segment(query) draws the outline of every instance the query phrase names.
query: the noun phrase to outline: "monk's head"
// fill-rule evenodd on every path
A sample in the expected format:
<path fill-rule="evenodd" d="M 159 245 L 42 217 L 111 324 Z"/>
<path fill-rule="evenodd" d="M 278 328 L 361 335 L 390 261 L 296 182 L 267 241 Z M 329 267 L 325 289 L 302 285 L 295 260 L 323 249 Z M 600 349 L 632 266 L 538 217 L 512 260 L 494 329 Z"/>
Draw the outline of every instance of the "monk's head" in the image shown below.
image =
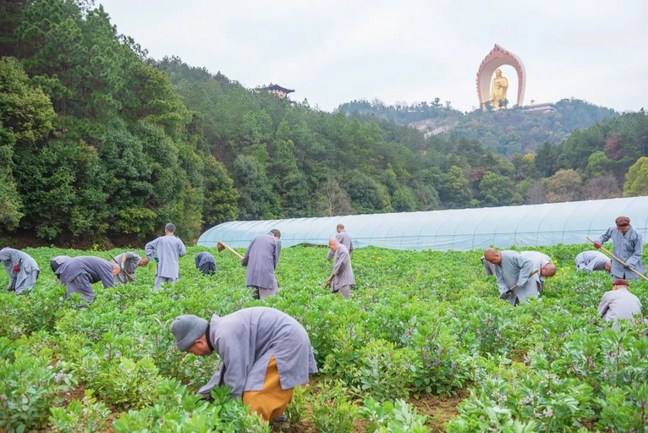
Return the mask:
<path fill-rule="evenodd" d="M 201 356 L 205 356 L 212 353 L 208 343 L 206 334 L 208 326 L 207 320 L 198 317 L 194 315 L 181 315 L 176 318 L 171 325 L 171 329 L 176 341 L 176 346 L 179 350 Z"/>
<path fill-rule="evenodd" d="M 613 291 L 614 290 L 618 290 L 619 288 L 623 288 L 627 289 L 629 288 L 629 284 L 627 280 L 623 279 L 615 279 L 612 284 Z"/>
<path fill-rule="evenodd" d="M 119 264 L 115 263 L 112 263 L 112 274 L 113 276 L 117 276 L 120 272 L 121 269 Z"/>
<path fill-rule="evenodd" d="M 138 265 L 139 266 L 145 266 L 147 265 L 149 261 L 148 258 L 145 257 L 141 259 Z"/>
<path fill-rule="evenodd" d="M 631 228 L 630 223 L 630 218 L 625 216 L 618 216 L 615 221 L 617 230 L 624 234 Z"/>
<path fill-rule="evenodd" d="M 496 265 L 500 265 L 502 261 L 501 252 L 493 248 L 489 248 L 484 251 L 484 258 L 489 262 Z"/>
<path fill-rule="evenodd" d="M 606 262 L 604 266 L 604 270 L 609 273 L 611 270 L 611 261 L 607 261 L 609 262 Z"/>
<path fill-rule="evenodd" d="M 345 228 L 343 224 L 342 225 L 341 223 L 337 225 L 336 230 L 338 233 L 342 232 Z"/>
<path fill-rule="evenodd" d="M 540 273 L 541 276 L 546 277 L 551 277 L 555 275 L 556 271 L 556 266 L 552 263 L 548 263 L 548 264 L 541 268 Z"/>
<path fill-rule="evenodd" d="M 273 229 L 269 231 L 276 239 L 280 239 L 281 238 L 281 234 L 279 230 L 277 229 Z"/>
<path fill-rule="evenodd" d="M 339 244 L 339 242 L 337 239 L 333 238 L 331 238 L 328 243 L 331 251 L 336 251 Z"/>

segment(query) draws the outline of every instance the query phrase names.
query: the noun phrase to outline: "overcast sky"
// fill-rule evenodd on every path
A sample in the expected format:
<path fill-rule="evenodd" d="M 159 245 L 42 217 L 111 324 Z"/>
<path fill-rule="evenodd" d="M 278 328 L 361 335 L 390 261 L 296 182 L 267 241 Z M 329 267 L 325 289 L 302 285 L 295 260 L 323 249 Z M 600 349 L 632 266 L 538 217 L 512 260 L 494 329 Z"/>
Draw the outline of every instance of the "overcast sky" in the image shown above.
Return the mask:
<path fill-rule="evenodd" d="M 465 112 L 478 106 L 475 83 L 476 73 L 482 60 L 496 43 L 518 56 L 525 66 L 527 77 L 525 101 L 550 102 L 572 97 L 621 111 L 636 111 L 648 105 L 648 0 L 543 0 L 495 1 L 473 0 L 322 0 L 318 1 L 264 0 L 95 0 L 103 5 L 120 33 L 131 36 L 155 58 L 174 55 L 190 65 L 221 73 L 249 88 L 274 83 L 296 90 L 290 98 L 299 102 L 307 98 L 311 106 L 330 111 L 342 103 L 357 99 L 378 99 L 386 103 L 431 101 L 436 97 Z M 517 80 L 513 70 L 505 67 L 504 74 L 510 80 L 509 99 L 516 94 Z"/>

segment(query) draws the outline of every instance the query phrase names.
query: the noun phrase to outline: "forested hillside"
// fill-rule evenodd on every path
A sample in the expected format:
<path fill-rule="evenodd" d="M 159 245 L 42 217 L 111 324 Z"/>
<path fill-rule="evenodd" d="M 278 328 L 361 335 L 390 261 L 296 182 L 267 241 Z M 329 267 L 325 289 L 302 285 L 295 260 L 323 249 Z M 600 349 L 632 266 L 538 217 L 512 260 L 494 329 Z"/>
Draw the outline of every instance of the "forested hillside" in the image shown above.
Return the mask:
<path fill-rule="evenodd" d="M 142 241 L 171 220 L 178 226 L 178 235 L 192 240 L 206 227 L 231 219 L 256 219 L 488 206 L 621 196 L 626 172 L 642 156 L 648 156 L 648 120 L 644 112 L 620 115 L 573 134 L 559 145 L 543 145 L 537 154 L 519 151 L 509 158 L 486 149 L 479 136 L 471 139 L 455 134 L 429 136 L 408 126 L 380 118 L 354 118 L 311 108 L 307 102 L 297 103 L 279 99 L 263 91 L 249 90 L 222 74 L 187 65 L 178 58 L 153 59 L 131 38 L 118 34 L 106 11 L 89 1 L 55 0 L 11 0 L 0 7 L 0 237 L 8 239 L 31 237 L 62 244 Z M 647 164 L 639 162 L 628 194 L 641 194 Z M 461 114 L 446 106 L 438 108 L 452 116 Z M 544 134 L 552 134 L 550 125 L 542 127 Z"/>
<path fill-rule="evenodd" d="M 509 109 L 496 111 L 492 110 L 477 110 L 464 114 L 452 108 L 449 100 L 443 106 L 436 97 L 432 103 L 422 102 L 409 105 L 386 106 L 379 101 L 355 101 L 340 105 L 337 110 L 352 118 L 380 118 L 415 127 L 428 135 L 447 134 L 453 137 L 477 140 L 487 148 L 507 156 L 522 152 L 532 152 L 545 143 L 558 144 L 575 130 L 588 128 L 597 123 L 617 115 L 614 110 L 598 106 L 576 99 L 564 99 L 552 105 L 553 111 L 541 112 L 515 106 Z"/>

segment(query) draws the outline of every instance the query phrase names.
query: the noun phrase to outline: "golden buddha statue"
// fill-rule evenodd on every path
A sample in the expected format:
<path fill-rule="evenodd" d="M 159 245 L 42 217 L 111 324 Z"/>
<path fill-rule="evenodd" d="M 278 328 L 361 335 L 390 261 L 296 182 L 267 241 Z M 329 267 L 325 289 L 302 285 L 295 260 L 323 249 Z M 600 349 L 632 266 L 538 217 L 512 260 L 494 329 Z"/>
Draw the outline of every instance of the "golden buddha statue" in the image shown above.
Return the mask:
<path fill-rule="evenodd" d="M 507 100 L 506 96 L 508 87 L 508 82 L 507 78 L 502 75 L 502 71 L 498 68 L 495 72 L 495 76 L 492 81 L 491 86 L 491 104 L 494 109 L 500 109 L 500 101 Z"/>

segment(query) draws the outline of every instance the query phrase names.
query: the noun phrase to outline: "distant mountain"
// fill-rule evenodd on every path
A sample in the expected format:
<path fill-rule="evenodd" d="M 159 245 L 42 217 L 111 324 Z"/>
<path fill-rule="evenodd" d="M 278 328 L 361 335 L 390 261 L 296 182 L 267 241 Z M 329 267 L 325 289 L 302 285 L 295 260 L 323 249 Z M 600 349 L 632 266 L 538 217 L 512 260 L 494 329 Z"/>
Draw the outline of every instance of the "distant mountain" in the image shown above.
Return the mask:
<path fill-rule="evenodd" d="M 409 105 L 386 106 L 381 101 L 354 101 L 340 105 L 337 110 L 351 118 L 380 118 L 411 126 L 425 133 L 426 136 L 435 135 L 447 135 L 454 138 L 464 138 L 478 141 L 486 147 L 503 155 L 532 152 L 545 143 L 558 144 L 577 129 L 585 129 L 604 120 L 619 115 L 613 109 L 597 106 L 578 99 L 564 99 L 554 104 L 542 104 L 495 111 L 491 110 L 478 110 L 468 113 L 463 113 L 452 108 L 449 103 L 441 105 L 438 98 L 433 102 L 425 102 Z"/>

